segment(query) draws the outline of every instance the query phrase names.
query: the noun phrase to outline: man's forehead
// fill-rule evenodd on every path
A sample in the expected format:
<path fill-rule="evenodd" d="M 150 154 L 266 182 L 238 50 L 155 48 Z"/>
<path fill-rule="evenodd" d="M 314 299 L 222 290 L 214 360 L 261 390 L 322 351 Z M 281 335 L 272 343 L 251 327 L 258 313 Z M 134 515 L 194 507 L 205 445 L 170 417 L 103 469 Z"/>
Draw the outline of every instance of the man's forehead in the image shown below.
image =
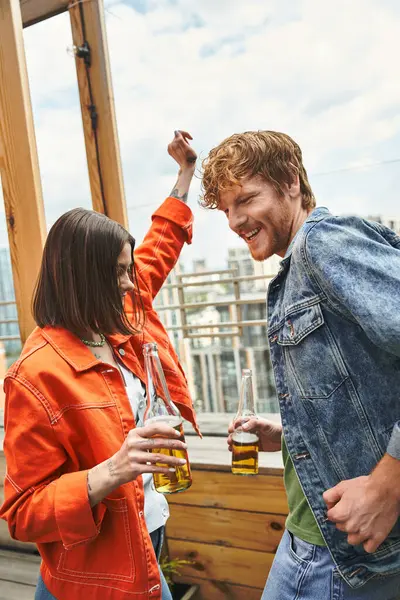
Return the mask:
<path fill-rule="evenodd" d="M 238 200 L 242 196 L 252 192 L 259 187 L 261 182 L 262 182 L 262 178 L 258 176 L 250 176 L 241 179 L 239 184 L 227 188 L 220 192 L 219 197 L 219 207 L 222 211 L 227 204 L 231 204 Z"/>
<path fill-rule="evenodd" d="M 235 185 L 224 189 L 220 191 L 219 196 L 219 208 L 223 210 L 223 207 L 234 202 L 241 192 L 242 190 L 242 185 Z"/>

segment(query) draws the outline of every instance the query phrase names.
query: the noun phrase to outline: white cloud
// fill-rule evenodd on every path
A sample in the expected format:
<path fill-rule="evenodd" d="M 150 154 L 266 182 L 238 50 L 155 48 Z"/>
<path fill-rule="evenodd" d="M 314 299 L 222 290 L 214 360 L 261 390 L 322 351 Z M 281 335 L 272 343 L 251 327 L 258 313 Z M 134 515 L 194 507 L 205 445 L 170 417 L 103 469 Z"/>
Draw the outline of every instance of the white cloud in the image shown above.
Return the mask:
<path fill-rule="evenodd" d="M 400 54 L 400 13 L 390 0 L 359 0 L 330 3 L 313 0 L 294 0 L 283 3 L 276 0 L 182 0 L 132 1 L 126 4 L 115 0 L 107 3 L 107 29 L 130 222 L 133 233 L 139 240 L 145 231 L 151 212 L 174 184 L 175 167 L 165 150 L 174 128 L 188 129 L 193 135 L 195 147 L 204 157 L 211 147 L 235 131 L 264 128 L 279 129 L 291 134 L 302 146 L 307 169 L 312 174 L 400 157 L 400 118 L 398 110 L 400 99 L 397 58 Z M 25 31 L 25 35 L 48 222 L 75 204 L 89 206 L 89 190 L 73 59 L 64 50 L 71 40 L 68 15 L 62 15 Z M 399 163 L 380 167 L 310 177 L 319 198 L 335 212 L 376 213 L 376 207 L 387 214 L 398 214 L 395 180 L 399 172 Z M 241 242 L 228 229 L 223 216 L 201 210 L 194 202 L 200 187 L 196 181 L 191 196 L 196 218 L 194 245 L 184 253 L 185 258 L 206 255 L 210 263 L 222 265 L 227 247 Z"/>

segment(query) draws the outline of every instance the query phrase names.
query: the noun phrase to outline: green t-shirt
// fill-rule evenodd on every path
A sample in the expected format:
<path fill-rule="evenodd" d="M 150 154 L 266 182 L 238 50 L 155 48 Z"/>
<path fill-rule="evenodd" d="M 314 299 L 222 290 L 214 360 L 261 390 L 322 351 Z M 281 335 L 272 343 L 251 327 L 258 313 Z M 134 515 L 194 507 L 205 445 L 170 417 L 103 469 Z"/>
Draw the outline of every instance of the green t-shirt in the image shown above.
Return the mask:
<path fill-rule="evenodd" d="M 284 438 L 282 435 L 282 453 L 284 465 L 284 480 L 289 508 L 289 514 L 286 521 L 286 529 L 299 538 L 309 543 L 320 546 L 326 546 L 325 542 L 298 479 L 292 460 L 288 452 Z"/>

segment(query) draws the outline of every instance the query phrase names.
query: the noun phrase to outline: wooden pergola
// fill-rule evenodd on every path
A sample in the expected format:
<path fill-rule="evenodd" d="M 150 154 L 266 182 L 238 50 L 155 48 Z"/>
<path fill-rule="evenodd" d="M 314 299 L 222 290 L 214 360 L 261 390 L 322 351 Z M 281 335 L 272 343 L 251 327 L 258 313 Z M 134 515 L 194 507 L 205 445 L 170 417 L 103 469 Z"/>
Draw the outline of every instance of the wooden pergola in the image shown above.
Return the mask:
<path fill-rule="evenodd" d="M 46 234 L 42 191 L 23 38 L 23 27 L 27 27 L 69 10 L 74 47 L 84 135 L 93 208 L 127 227 L 127 216 L 113 97 L 102 0 L 81 0 L 69 2 L 56 0 L 0 0 L 0 174 L 2 182 L 14 284 L 21 338 L 23 342 L 33 329 L 34 323 L 31 311 L 31 299 L 39 267 Z"/>

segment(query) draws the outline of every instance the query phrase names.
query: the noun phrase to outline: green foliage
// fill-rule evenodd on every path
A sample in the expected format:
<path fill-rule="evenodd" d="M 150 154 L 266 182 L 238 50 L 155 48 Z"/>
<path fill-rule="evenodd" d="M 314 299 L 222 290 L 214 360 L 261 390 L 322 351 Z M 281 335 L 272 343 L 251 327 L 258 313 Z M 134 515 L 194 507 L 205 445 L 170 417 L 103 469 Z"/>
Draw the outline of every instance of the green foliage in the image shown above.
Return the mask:
<path fill-rule="evenodd" d="M 193 565 L 195 562 L 190 560 L 177 558 L 175 559 L 171 559 L 167 556 L 163 556 L 160 561 L 160 566 L 166 580 L 169 586 L 173 585 L 173 576 L 180 575 L 182 567 L 188 565 Z"/>

